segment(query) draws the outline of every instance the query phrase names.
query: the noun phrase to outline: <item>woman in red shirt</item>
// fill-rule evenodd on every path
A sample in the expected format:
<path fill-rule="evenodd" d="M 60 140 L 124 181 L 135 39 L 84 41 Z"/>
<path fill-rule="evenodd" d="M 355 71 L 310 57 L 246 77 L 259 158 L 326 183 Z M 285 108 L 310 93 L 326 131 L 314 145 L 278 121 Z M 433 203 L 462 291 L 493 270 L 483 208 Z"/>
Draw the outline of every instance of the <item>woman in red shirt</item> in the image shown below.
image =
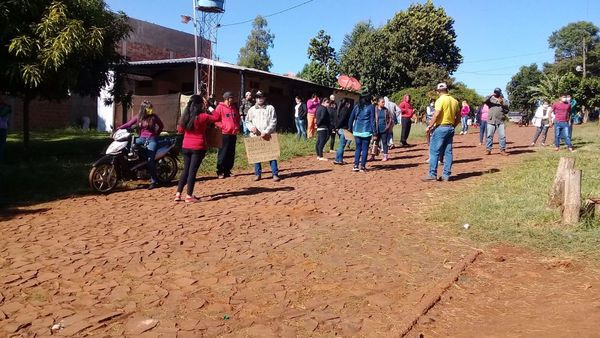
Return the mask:
<path fill-rule="evenodd" d="M 184 202 L 193 203 L 200 201 L 193 194 L 197 172 L 206 154 L 207 147 L 206 142 L 206 129 L 208 124 L 220 121 L 220 116 L 206 113 L 206 104 L 202 97 L 198 95 L 192 95 L 177 126 L 178 132 L 184 134 L 182 152 L 184 160 L 184 167 L 183 172 L 180 178 L 175 198 L 176 203 L 182 200 L 181 195 L 184 187 L 187 183 L 187 195 Z"/>

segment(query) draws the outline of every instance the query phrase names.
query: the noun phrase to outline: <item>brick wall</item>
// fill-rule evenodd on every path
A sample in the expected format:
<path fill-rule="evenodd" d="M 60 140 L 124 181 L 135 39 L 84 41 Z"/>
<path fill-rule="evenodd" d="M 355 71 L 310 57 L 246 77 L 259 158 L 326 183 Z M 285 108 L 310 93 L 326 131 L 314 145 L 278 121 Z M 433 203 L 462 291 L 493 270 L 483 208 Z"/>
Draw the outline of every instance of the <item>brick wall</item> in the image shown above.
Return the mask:
<path fill-rule="evenodd" d="M 92 125 L 95 125 L 97 120 L 97 106 L 95 98 L 75 96 L 69 99 L 61 101 L 55 101 L 35 100 L 30 103 L 30 130 L 42 130 L 59 129 L 71 126 L 80 126 L 82 121 L 82 116 L 90 117 Z M 23 101 L 18 98 L 10 97 L 5 100 L 12 106 L 12 112 L 9 126 L 11 131 L 18 131 L 22 129 L 23 121 Z"/>

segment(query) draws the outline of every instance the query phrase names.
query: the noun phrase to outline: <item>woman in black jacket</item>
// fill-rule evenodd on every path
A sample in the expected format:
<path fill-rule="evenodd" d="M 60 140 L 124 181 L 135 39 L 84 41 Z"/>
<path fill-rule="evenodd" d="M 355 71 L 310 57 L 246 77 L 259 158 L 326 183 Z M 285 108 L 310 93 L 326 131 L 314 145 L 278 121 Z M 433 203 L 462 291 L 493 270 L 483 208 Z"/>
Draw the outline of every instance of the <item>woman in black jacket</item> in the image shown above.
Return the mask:
<path fill-rule="evenodd" d="M 352 105 L 350 101 L 346 99 L 342 99 L 339 110 L 338 114 L 337 123 L 335 127 L 339 135 L 340 141 L 338 148 L 335 159 L 334 164 L 339 165 L 344 164 L 343 159 L 344 151 L 347 144 L 352 141 L 346 140 L 345 135 L 343 131 L 348 129 L 349 120 L 352 110 Z"/>
<path fill-rule="evenodd" d="M 296 104 L 294 108 L 295 114 L 295 123 L 297 131 L 297 139 L 304 138 L 305 141 L 307 138 L 306 123 L 306 119 L 308 111 L 306 105 L 303 101 L 301 97 L 297 96 L 295 98 Z"/>

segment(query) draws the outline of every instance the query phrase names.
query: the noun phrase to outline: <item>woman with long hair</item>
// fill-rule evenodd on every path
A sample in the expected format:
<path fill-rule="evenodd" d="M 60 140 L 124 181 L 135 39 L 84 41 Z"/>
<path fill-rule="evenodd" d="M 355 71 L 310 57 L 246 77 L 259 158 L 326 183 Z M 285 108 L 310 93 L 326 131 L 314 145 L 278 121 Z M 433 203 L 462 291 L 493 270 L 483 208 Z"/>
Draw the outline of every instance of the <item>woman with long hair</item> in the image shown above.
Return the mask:
<path fill-rule="evenodd" d="M 198 95 L 193 95 L 190 99 L 179 121 L 177 128 L 178 132 L 184 134 L 183 141 L 182 151 L 184 162 L 183 172 L 180 178 L 175 198 L 176 202 L 182 201 L 181 195 L 186 184 L 187 184 L 187 194 L 185 200 L 188 203 L 194 203 L 200 201 L 193 194 L 197 172 L 206 154 L 207 149 L 206 140 L 206 128 L 208 124 L 220 121 L 220 115 L 206 114 L 206 106 L 203 98 Z"/>
<path fill-rule="evenodd" d="M 365 172 L 370 142 L 375 130 L 375 108 L 371 101 L 371 95 L 362 95 L 358 105 L 353 108 L 348 125 L 348 130 L 352 132 L 355 139 L 356 146 L 353 171 L 356 172 Z"/>
<path fill-rule="evenodd" d="M 160 118 L 154 113 L 153 105 L 150 101 L 144 100 L 140 106 L 139 114 L 126 123 L 116 129 L 128 129 L 136 125 L 139 129 L 139 136 L 135 141 L 136 144 L 145 146 L 148 170 L 151 178 L 151 183 L 147 189 L 155 189 L 159 184 L 156 171 L 156 163 L 155 159 L 158 146 L 158 138 L 164 127 L 164 125 Z"/>
<path fill-rule="evenodd" d="M 390 130 L 394 128 L 395 122 L 395 117 L 393 113 L 389 111 L 386 107 L 386 103 L 384 97 L 376 97 L 375 116 L 375 138 L 377 144 L 380 140 L 383 151 L 383 157 L 382 161 L 388 161 L 388 155 Z M 375 160 L 375 156 L 373 153 L 371 160 Z"/>

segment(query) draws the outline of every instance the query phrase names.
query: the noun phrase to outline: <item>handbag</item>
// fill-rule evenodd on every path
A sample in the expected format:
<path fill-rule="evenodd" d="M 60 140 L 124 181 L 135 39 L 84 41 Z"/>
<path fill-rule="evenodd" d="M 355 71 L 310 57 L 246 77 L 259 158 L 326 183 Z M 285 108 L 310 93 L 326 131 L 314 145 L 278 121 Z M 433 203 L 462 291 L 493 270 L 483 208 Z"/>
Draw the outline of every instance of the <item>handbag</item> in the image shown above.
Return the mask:
<path fill-rule="evenodd" d="M 378 156 L 380 151 L 379 146 L 379 141 L 378 139 L 374 137 L 370 148 L 370 155 L 377 156 Z"/>

